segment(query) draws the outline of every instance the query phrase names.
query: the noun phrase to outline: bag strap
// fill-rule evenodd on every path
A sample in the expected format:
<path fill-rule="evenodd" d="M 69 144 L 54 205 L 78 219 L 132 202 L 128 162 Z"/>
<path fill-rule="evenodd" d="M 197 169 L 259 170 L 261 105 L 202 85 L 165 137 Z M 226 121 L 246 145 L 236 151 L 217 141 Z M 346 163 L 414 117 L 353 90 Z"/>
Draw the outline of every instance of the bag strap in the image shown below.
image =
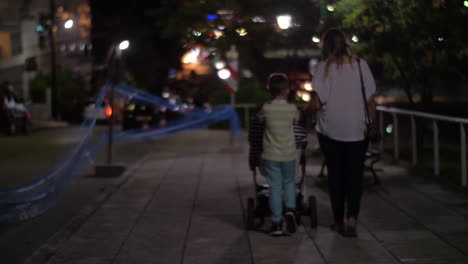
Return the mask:
<path fill-rule="evenodd" d="M 360 58 L 357 58 L 358 65 L 360 77 L 361 87 L 362 95 L 364 103 L 365 116 L 365 120 L 366 124 L 370 124 L 369 112 L 368 107 L 367 98 L 364 84 L 363 79 L 361 67 L 360 60 Z"/>

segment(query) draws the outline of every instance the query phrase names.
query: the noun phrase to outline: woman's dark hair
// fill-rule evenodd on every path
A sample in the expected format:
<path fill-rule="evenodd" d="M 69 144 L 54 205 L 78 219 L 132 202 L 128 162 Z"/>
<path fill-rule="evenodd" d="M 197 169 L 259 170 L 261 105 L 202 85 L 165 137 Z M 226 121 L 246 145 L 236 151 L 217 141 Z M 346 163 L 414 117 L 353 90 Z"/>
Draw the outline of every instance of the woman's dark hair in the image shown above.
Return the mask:
<path fill-rule="evenodd" d="M 281 73 L 274 73 L 269 76 L 267 84 L 268 84 L 268 88 L 270 92 L 274 97 L 279 95 L 284 92 L 284 91 L 289 89 L 289 80 L 285 74 Z"/>
<path fill-rule="evenodd" d="M 345 63 L 345 59 L 351 62 L 351 57 L 348 51 L 348 45 L 344 33 L 338 29 L 332 28 L 327 31 L 322 38 L 323 44 L 323 57 L 326 61 L 325 76 L 328 76 L 329 67 L 332 62 L 337 64 L 337 68 L 341 67 Z"/>

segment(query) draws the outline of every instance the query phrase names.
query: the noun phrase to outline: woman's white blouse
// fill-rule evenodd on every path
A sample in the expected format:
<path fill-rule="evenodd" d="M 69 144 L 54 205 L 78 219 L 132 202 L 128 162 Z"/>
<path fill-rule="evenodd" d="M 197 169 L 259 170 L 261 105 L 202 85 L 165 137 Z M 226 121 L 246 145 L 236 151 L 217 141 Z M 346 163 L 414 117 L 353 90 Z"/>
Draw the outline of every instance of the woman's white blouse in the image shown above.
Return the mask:
<path fill-rule="evenodd" d="M 364 140 L 365 119 L 364 103 L 362 94 L 358 63 L 344 64 L 338 68 L 336 64 L 330 64 L 327 77 L 325 74 L 326 61 L 322 61 L 316 67 L 312 81 L 314 90 L 316 91 L 323 106 L 317 113 L 317 119 L 316 130 L 320 133 L 334 140 L 350 142 Z M 366 94 L 368 100 L 375 92 L 376 88 L 375 81 L 367 62 L 361 58 L 360 61 Z"/>

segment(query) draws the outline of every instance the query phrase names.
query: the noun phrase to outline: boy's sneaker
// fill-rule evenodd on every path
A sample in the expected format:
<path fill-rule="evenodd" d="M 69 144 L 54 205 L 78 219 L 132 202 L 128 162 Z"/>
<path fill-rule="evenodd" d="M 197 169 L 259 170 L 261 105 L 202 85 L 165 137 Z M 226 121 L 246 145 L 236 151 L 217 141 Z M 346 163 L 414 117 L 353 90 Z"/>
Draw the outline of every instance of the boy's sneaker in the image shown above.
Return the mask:
<path fill-rule="evenodd" d="M 295 214 L 293 210 L 288 210 L 285 215 L 286 224 L 286 228 L 289 234 L 290 233 L 295 233 L 297 229 L 297 224 Z"/>
<path fill-rule="evenodd" d="M 281 223 L 272 223 L 272 225 L 270 233 L 271 236 L 283 236 L 284 234 L 283 230 L 282 225 Z"/>

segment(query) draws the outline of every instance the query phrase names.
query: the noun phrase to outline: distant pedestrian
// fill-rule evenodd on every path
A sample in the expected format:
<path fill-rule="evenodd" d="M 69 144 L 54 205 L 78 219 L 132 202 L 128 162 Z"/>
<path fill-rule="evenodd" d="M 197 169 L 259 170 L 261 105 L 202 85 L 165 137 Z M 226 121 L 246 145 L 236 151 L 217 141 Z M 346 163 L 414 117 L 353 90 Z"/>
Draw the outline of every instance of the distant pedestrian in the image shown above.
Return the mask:
<path fill-rule="evenodd" d="M 263 148 L 262 157 L 263 163 L 263 167 L 270 189 L 269 202 L 272 213 L 272 220 L 271 235 L 276 236 L 283 235 L 283 196 L 284 198 L 286 227 L 288 232 L 292 233 L 296 232 L 297 225 L 295 216 L 296 202 L 296 185 L 295 181 L 296 169 L 296 148 L 293 122 L 299 119 L 299 111 L 295 105 L 287 102 L 289 91 L 289 81 L 285 74 L 279 73 L 273 73 L 268 79 L 268 88 L 274 100 L 264 103 L 257 115 L 260 121 L 264 123 Z"/>
<path fill-rule="evenodd" d="M 5 81 L 1 84 L 3 96 L 3 105 L 8 109 L 14 109 L 17 99 L 15 94 L 14 91 L 13 85 L 9 81 Z"/>
<path fill-rule="evenodd" d="M 371 122 L 375 119 L 375 104 L 373 96 L 376 89 L 374 78 L 366 61 L 357 57 L 350 55 L 344 33 L 336 29 L 329 29 L 322 39 L 324 58 L 316 67 L 312 82 L 315 91 L 312 97 L 311 108 L 317 110 L 317 120 L 316 129 L 320 146 L 324 155 L 328 173 L 328 187 L 334 218 L 332 229 L 346 236 L 353 237 L 357 235 L 356 228 L 360 207 L 362 192 L 364 164 L 368 143 L 365 137 L 366 123 L 365 105 L 362 87 L 364 87 Z"/>

